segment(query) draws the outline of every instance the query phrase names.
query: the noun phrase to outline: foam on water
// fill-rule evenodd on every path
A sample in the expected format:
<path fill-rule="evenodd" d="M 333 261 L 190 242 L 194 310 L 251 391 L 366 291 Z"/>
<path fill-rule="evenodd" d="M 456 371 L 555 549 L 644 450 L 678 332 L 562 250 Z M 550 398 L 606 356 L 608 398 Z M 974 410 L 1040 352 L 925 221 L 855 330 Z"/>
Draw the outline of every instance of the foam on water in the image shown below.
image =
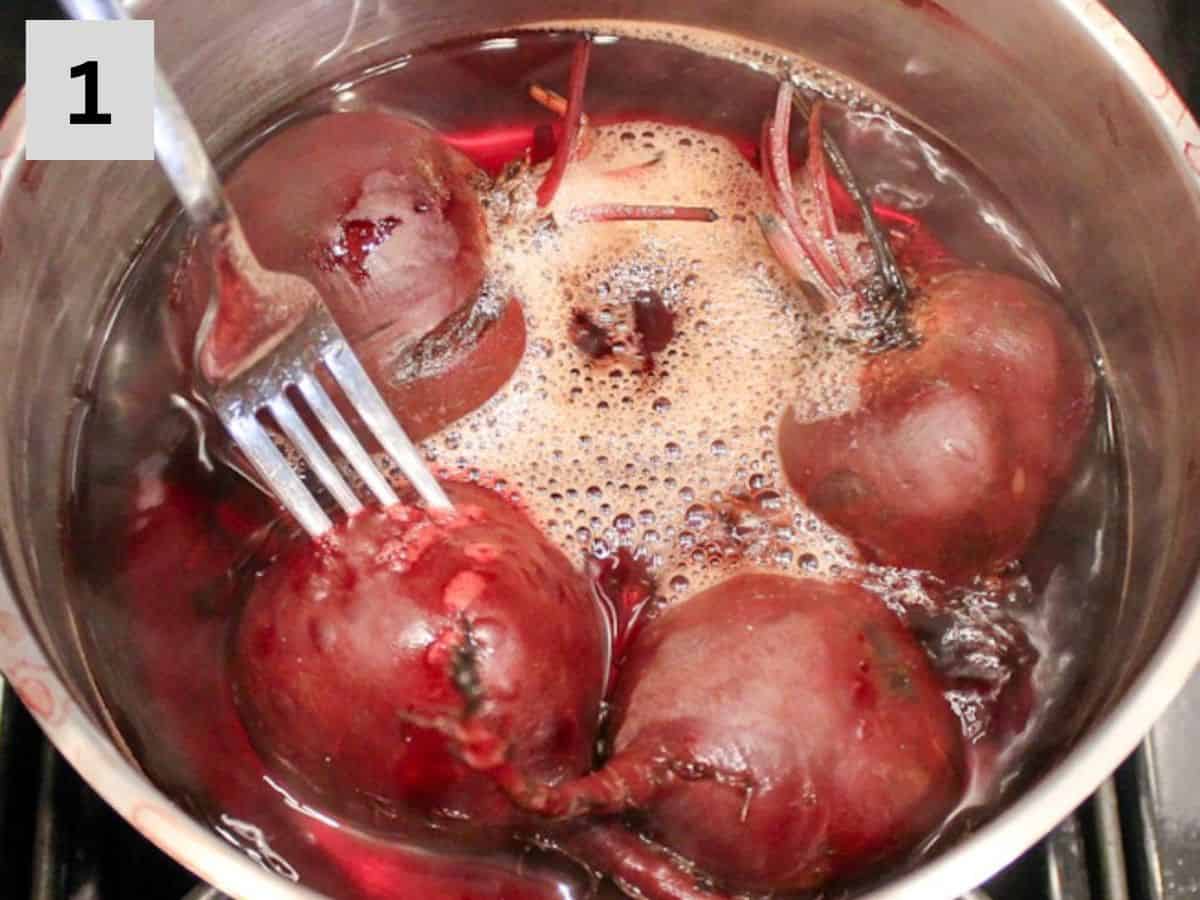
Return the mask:
<path fill-rule="evenodd" d="M 801 573 L 831 575 L 854 558 L 849 545 L 802 506 L 785 484 L 777 459 L 778 416 L 799 395 L 825 415 L 853 404 L 859 362 L 854 351 L 828 339 L 829 324 L 812 314 L 802 292 L 775 263 L 754 216 L 771 208 L 758 174 L 727 139 L 693 129 L 648 122 L 628 122 L 592 130 L 588 155 L 573 162 L 550 209 L 537 210 L 533 195 L 542 173 L 526 171 L 500 184 L 490 200 L 494 287 L 519 299 L 526 315 L 529 351 L 509 384 L 491 402 L 425 444 L 431 460 L 449 470 L 498 476 L 520 494 L 547 531 L 574 557 L 587 550 L 602 556 L 623 545 L 653 558 L 664 594 L 675 597 L 702 589 L 742 563 Z M 591 204 L 623 203 L 707 206 L 719 215 L 717 222 L 576 222 L 571 211 Z M 648 368 L 632 324 L 633 301 L 646 291 L 659 295 L 675 316 L 676 335 Z M 614 355 L 593 360 L 569 339 L 572 316 L 581 310 L 613 336 Z"/>

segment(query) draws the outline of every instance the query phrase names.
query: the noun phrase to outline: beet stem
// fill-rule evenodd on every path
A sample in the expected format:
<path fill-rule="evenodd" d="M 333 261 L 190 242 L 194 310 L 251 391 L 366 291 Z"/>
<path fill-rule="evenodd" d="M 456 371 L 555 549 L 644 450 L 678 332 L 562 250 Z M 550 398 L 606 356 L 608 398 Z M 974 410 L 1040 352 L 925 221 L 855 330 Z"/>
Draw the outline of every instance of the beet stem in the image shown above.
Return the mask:
<path fill-rule="evenodd" d="M 539 84 L 534 83 L 529 86 L 529 93 L 531 98 L 540 105 L 560 116 L 565 116 L 567 109 L 567 100 L 560 94 Z"/>
<path fill-rule="evenodd" d="M 646 221 L 690 221 L 711 223 L 717 221 L 719 216 L 713 209 L 704 207 L 610 203 L 573 208 L 569 215 L 571 220 L 577 222 Z"/>
<path fill-rule="evenodd" d="M 827 129 L 822 128 L 822 141 L 826 155 L 836 175 L 847 191 L 859 212 L 865 233 L 872 248 L 878 270 L 885 283 L 891 303 L 901 311 L 907 310 L 910 293 L 886 234 L 864 189 L 845 156 L 840 146 Z M 794 92 L 794 104 L 803 116 L 812 116 L 812 106 L 807 97 L 799 92 Z"/>
<path fill-rule="evenodd" d="M 822 229 L 825 245 L 833 248 L 834 257 L 850 284 L 855 283 L 853 267 L 840 240 L 829 188 L 825 154 L 823 144 L 822 105 L 819 101 L 813 105 L 809 121 L 809 151 L 805 168 L 807 180 L 818 211 L 818 223 Z"/>
<path fill-rule="evenodd" d="M 620 824 L 602 824 L 598 822 L 560 839 L 556 844 L 562 852 L 587 866 L 606 872 L 618 883 L 633 888 L 629 893 L 650 900 L 719 900 L 728 896 L 705 887 L 698 875 L 678 863 L 664 850 L 644 840 Z"/>
<path fill-rule="evenodd" d="M 565 117 L 567 113 L 568 100 L 560 94 L 539 84 L 535 83 L 530 85 L 529 90 L 530 97 L 540 105 L 561 117 Z M 574 142 L 571 158 L 577 160 L 585 157 L 590 149 L 589 117 L 585 114 L 580 117 L 579 132 Z"/>
<path fill-rule="evenodd" d="M 823 248 L 813 240 L 796 204 L 791 175 L 788 145 L 788 135 L 790 130 L 792 86 L 784 80 L 781 84 L 774 117 L 764 125 L 761 150 L 766 184 L 776 210 L 787 224 L 820 280 L 824 281 L 827 292 L 836 296 L 846 292 L 847 286 Z"/>
<path fill-rule="evenodd" d="M 652 167 L 658 164 L 665 158 L 663 152 L 658 152 L 647 160 L 617 169 L 607 171 L 603 173 L 605 177 L 616 178 L 623 178 L 639 174 Z"/>
<path fill-rule="evenodd" d="M 807 265 L 807 258 L 791 231 L 775 215 L 758 215 L 758 220 L 764 237 L 777 259 L 791 277 L 800 282 L 813 285 L 820 295 L 821 299 L 805 294 L 814 312 L 821 313 L 837 301 L 824 283 L 818 278 L 814 279 L 812 271 Z"/>
<path fill-rule="evenodd" d="M 549 170 L 537 192 L 538 206 L 544 208 L 552 202 L 561 184 L 582 123 L 584 91 L 591 48 L 591 39 L 586 37 L 576 44 L 573 52 L 569 78 L 569 89 L 563 131 Z"/>

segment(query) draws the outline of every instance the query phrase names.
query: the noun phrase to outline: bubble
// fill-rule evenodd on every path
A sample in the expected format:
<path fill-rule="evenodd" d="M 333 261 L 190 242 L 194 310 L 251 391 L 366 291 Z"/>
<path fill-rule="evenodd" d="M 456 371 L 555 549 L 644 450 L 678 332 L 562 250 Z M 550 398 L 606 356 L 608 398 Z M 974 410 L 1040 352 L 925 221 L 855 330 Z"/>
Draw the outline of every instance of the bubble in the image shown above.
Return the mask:
<path fill-rule="evenodd" d="M 689 588 L 690 584 L 689 580 L 684 575 L 676 575 L 670 580 L 669 584 L 670 590 L 676 593 L 683 593 Z"/>
<path fill-rule="evenodd" d="M 711 522 L 713 517 L 710 509 L 704 505 L 698 504 L 693 504 L 687 510 L 685 516 L 685 521 L 690 528 L 697 529 L 701 529 L 707 526 Z"/>
<path fill-rule="evenodd" d="M 777 491 L 769 490 L 763 490 L 758 493 L 756 497 L 757 504 L 760 510 L 765 513 L 774 513 L 783 509 L 784 503 L 783 497 Z"/>

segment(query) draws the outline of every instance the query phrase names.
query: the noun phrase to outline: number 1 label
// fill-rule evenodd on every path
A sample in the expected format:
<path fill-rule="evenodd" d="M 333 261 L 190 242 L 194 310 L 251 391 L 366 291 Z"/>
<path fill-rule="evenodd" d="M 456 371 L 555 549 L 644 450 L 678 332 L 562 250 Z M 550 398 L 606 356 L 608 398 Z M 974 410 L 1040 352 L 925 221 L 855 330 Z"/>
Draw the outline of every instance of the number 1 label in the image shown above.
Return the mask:
<path fill-rule="evenodd" d="M 29 160 L 152 160 L 155 89 L 154 24 L 151 20 L 98 21 L 54 20 L 28 20 L 26 28 L 25 155 Z M 1 7 L 13 0 L 0 0 Z"/>
<path fill-rule="evenodd" d="M 98 112 L 99 78 L 99 66 L 97 60 L 89 60 L 69 68 L 71 79 L 84 77 L 84 113 L 70 113 L 69 118 L 70 124 L 95 124 L 108 125 L 112 123 L 112 116 L 108 113 L 102 113 Z"/>

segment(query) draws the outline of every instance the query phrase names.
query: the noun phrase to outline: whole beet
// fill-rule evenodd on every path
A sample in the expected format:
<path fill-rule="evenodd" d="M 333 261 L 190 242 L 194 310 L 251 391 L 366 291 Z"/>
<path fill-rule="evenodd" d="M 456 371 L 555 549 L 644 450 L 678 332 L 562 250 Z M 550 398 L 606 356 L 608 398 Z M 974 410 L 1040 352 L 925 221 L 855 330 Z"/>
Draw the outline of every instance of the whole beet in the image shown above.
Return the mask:
<path fill-rule="evenodd" d="M 579 775 L 589 765 L 608 659 L 606 624 L 582 576 L 516 508 L 481 486 L 447 484 L 457 512 L 432 515 L 422 508 L 404 506 L 363 511 L 317 542 L 301 540 L 265 571 L 252 591 L 236 630 L 232 664 L 237 702 L 252 743 L 291 789 L 336 816 L 391 833 L 412 833 L 431 825 L 472 839 L 505 836 L 521 816 L 490 779 L 456 756 L 454 737 L 485 730 L 501 739 L 513 765 L 530 777 L 553 782 Z"/>
<path fill-rule="evenodd" d="M 483 291 L 488 235 L 478 192 L 487 180 L 469 159 L 428 128 L 401 116 L 374 111 L 324 114 L 286 126 L 273 133 L 234 168 L 226 189 L 250 245 L 264 266 L 311 279 L 372 378 L 411 437 L 418 440 L 482 405 L 509 379 L 525 350 L 525 324 L 519 303 Z M 185 260 L 172 283 L 172 341 L 182 361 L 188 361 L 209 296 L 208 262 L 198 256 Z M 227 295 L 211 330 L 205 359 L 241 359 L 250 327 Z"/>
<path fill-rule="evenodd" d="M 916 348 L 888 350 L 869 359 L 861 375 L 859 406 L 843 415 L 812 419 L 788 409 L 780 426 L 780 451 L 786 476 L 811 509 L 852 538 L 872 558 L 886 564 L 927 570 L 952 581 L 994 569 L 1020 556 L 1063 489 L 1079 453 L 1092 414 L 1095 378 L 1083 340 L 1061 307 L 1028 281 L 981 270 L 962 270 L 936 278 L 918 300 L 912 323 L 920 342 Z"/>
<path fill-rule="evenodd" d="M 409 119 L 380 111 L 324 114 L 283 128 L 271 136 L 234 169 L 227 188 L 228 196 L 239 213 L 247 239 L 265 266 L 312 277 L 350 341 L 386 330 L 401 338 L 420 337 L 474 297 L 483 280 L 487 234 L 477 190 L 475 166 L 433 131 Z"/>
<path fill-rule="evenodd" d="M 900 622 L 877 598 L 854 585 L 754 573 L 736 576 L 666 612 L 639 633 L 622 668 L 614 696 L 611 723 L 612 758 L 596 773 L 562 785 L 539 784 L 503 767 L 494 774 L 520 804 L 559 820 L 593 813 L 637 812 L 646 834 L 680 856 L 726 891 L 766 892 L 810 890 L 895 857 L 929 834 L 956 806 L 963 786 L 963 753 L 960 729 L 922 650 Z M 615 837 L 614 824 L 565 839 L 564 846 L 604 870 L 648 882 L 633 885 L 648 896 L 694 896 L 687 879 L 666 876 L 661 854 L 648 845 Z"/>

